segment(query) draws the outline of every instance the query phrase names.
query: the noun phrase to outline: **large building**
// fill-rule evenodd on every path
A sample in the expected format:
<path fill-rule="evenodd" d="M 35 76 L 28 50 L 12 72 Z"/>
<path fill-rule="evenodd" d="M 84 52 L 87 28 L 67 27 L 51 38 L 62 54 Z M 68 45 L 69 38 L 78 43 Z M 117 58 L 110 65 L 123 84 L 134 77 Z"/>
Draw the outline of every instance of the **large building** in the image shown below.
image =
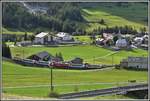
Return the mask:
<path fill-rule="evenodd" d="M 54 37 L 47 32 L 42 32 L 40 33 L 35 36 L 34 43 L 37 44 L 45 44 L 55 40 Z"/>
<path fill-rule="evenodd" d="M 74 42 L 73 37 L 67 33 L 61 32 L 57 33 L 59 34 L 54 35 L 50 34 L 47 32 L 42 32 L 40 33 L 35 36 L 34 43 L 37 44 L 48 44 L 56 42 L 58 43 L 59 42 L 63 42 L 67 41 L 68 42 L 69 41 L 70 43 L 70 41 L 73 42 Z"/>
<path fill-rule="evenodd" d="M 140 69 L 148 69 L 148 57 L 128 57 L 127 59 L 123 59 L 120 64 L 122 66 L 120 67 L 133 68 L 137 69 L 135 68 Z"/>

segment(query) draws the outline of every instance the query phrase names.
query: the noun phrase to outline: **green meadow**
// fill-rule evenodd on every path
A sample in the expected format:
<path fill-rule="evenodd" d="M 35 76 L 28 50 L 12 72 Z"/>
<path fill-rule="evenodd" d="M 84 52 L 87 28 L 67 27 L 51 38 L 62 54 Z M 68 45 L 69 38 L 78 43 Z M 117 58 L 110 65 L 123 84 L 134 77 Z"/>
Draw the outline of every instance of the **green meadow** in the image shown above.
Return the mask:
<path fill-rule="evenodd" d="M 136 80 L 136 82 L 138 82 L 142 81 L 147 82 L 148 78 L 147 79 L 148 73 L 145 71 L 131 71 L 122 69 L 120 70 L 115 69 L 101 70 L 93 71 L 75 70 L 53 69 L 53 84 L 55 85 L 54 90 L 56 92 L 60 94 L 66 93 L 73 92 L 81 91 L 98 89 L 124 85 L 126 84 L 122 84 L 119 82 L 128 82 L 128 80 Z M 50 80 L 51 82 L 50 73 L 50 69 L 46 68 L 39 68 L 33 67 L 23 66 L 13 63 L 14 62 L 3 61 L 2 66 L 3 66 L 2 73 L 2 77 L 3 93 L 20 95 L 24 96 L 43 97 L 48 97 L 48 95 L 50 91 Z M 17 88 L 13 88 L 14 87 L 18 87 Z M 8 88 L 11 87 L 13 87 L 12 88 Z"/>
<path fill-rule="evenodd" d="M 53 55 L 55 55 L 57 53 L 61 52 L 65 61 L 70 60 L 76 57 L 79 57 L 84 59 L 84 62 L 92 63 L 103 64 L 112 64 L 112 57 L 115 64 L 119 64 L 121 60 L 128 57 L 129 56 L 147 56 L 148 54 L 148 52 L 144 50 L 140 49 L 134 49 L 130 51 L 126 51 L 126 50 L 119 51 L 115 53 L 115 51 L 110 50 L 100 47 L 88 45 L 80 45 L 78 46 L 73 46 L 55 47 L 45 47 L 41 46 L 37 47 L 11 47 L 12 57 L 14 57 L 16 56 L 21 58 L 25 58 L 33 54 L 35 54 L 39 52 L 46 51 Z"/>

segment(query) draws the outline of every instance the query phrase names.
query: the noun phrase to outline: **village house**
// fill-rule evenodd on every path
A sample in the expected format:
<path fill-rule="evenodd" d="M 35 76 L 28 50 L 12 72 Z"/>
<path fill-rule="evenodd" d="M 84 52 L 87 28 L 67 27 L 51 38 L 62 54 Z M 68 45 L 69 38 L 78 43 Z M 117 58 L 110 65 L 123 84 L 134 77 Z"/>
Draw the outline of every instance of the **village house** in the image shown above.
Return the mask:
<path fill-rule="evenodd" d="M 60 33 L 56 34 L 57 40 L 66 41 L 72 41 L 73 39 L 73 37 L 67 33 L 63 32 L 58 32 Z"/>
<path fill-rule="evenodd" d="M 133 41 L 133 43 L 134 45 L 143 49 L 149 50 L 148 49 L 148 44 L 149 36 L 148 35 L 144 35 L 140 37 L 135 37 Z"/>
<path fill-rule="evenodd" d="M 42 32 L 40 33 L 35 36 L 34 43 L 37 44 L 47 44 L 56 40 L 56 38 L 52 36 L 52 35 L 47 32 Z"/>
<path fill-rule="evenodd" d="M 82 59 L 78 57 L 77 57 L 70 61 L 72 64 L 83 64 L 83 59 Z"/>
<path fill-rule="evenodd" d="M 39 61 L 48 61 L 52 59 L 54 57 L 52 55 L 45 51 L 41 51 L 43 52 L 40 52 L 36 54 L 34 54 L 28 57 L 28 59 Z"/>
<path fill-rule="evenodd" d="M 122 67 L 134 69 L 148 69 L 148 57 L 128 57 L 127 59 L 123 59 L 120 63 L 121 68 Z"/>
<path fill-rule="evenodd" d="M 117 40 L 115 46 L 119 48 L 127 48 L 128 43 L 127 43 L 126 39 L 123 39 L 121 38 Z"/>
<path fill-rule="evenodd" d="M 108 45 L 109 46 L 113 44 L 113 35 L 109 33 L 103 33 L 102 36 L 102 38 L 97 38 L 96 40 L 96 44 L 107 46 Z"/>
<path fill-rule="evenodd" d="M 139 45 L 142 44 L 143 40 L 143 37 L 135 37 L 133 40 L 134 44 L 136 44 L 137 47 Z"/>

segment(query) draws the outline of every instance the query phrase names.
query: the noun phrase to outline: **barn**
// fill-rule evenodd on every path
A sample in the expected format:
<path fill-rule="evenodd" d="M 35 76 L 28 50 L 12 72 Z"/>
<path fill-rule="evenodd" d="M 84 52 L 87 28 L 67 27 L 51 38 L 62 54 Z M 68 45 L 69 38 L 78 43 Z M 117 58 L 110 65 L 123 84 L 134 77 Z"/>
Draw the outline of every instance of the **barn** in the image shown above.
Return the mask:
<path fill-rule="evenodd" d="M 40 52 L 36 54 L 34 54 L 28 57 L 28 59 L 30 59 L 40 61 L 48 61 L 54 58 L 53 57 L 53 56 L 47 52 L 45 51 L 41 52 Z"/>

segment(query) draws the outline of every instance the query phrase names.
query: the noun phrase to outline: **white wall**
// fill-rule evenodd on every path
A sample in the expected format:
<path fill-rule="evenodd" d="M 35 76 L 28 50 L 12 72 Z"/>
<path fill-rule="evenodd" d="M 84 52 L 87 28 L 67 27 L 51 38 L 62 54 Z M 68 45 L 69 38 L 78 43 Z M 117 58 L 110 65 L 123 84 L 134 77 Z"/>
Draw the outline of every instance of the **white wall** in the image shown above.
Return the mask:
<path fill-rule="evenodd" d="M 36 37 L 34 41 L 34 43 L 37 43 L 44 44 L 44 38 L 40 38 Z"/>
<path fill-rule="evenodd" d="M 148 63 L 144 62 L 145 63 L 141 62 L 131 62 L 133 63 L 129 62 L 128 63 L 128 67 L 133 67 L 137 68 L 138 65 L 138 68 L 148 68 Z"/>

